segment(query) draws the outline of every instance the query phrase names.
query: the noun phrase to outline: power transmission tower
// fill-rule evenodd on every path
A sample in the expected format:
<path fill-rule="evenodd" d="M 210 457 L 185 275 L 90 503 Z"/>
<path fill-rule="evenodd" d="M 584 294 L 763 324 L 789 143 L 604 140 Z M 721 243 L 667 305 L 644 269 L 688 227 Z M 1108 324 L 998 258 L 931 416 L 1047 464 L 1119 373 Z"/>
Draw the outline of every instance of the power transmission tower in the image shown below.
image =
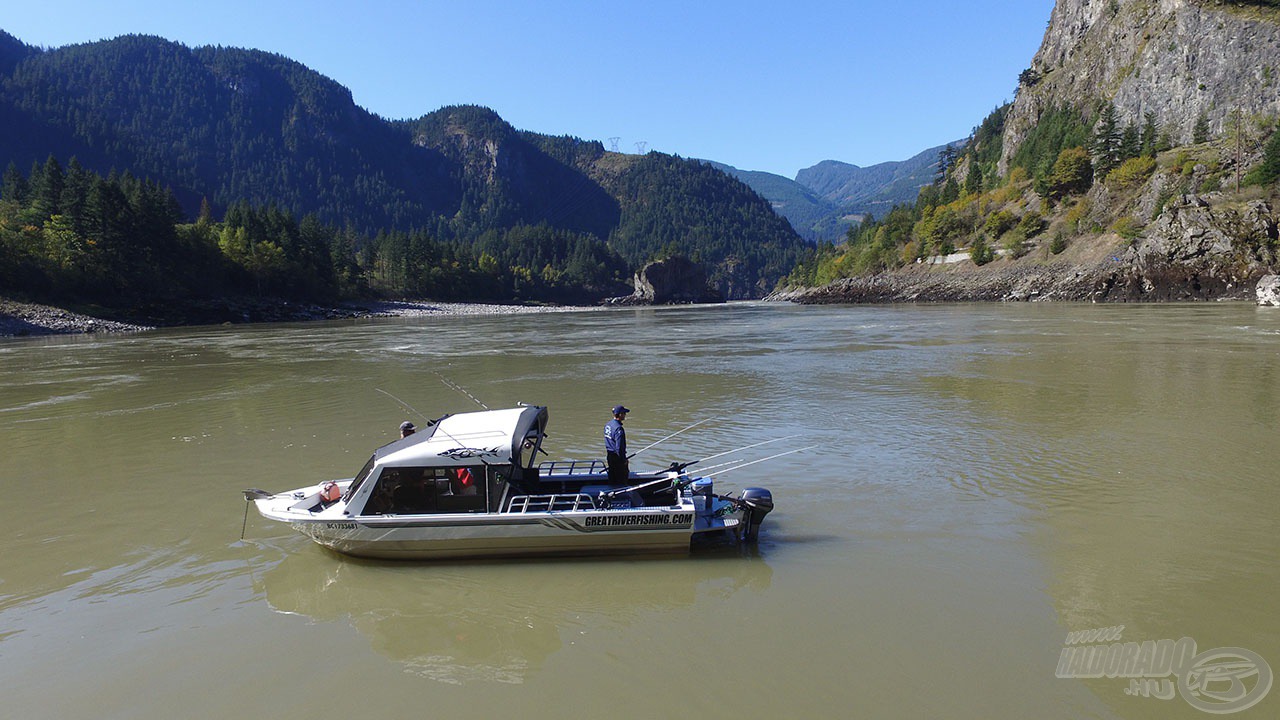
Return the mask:
<path fill-rule="evenodd" d="M 620 137 L 610 137 L 609 139 L 611 151 L 616 153 L 619 151 L 619 147 Z"/>
<path fill-rule="evenodd" d="M 637 154 L 642 155 L 646 154 L 648 146 L 647 141 L 640 141 L 635 143 Z"/>

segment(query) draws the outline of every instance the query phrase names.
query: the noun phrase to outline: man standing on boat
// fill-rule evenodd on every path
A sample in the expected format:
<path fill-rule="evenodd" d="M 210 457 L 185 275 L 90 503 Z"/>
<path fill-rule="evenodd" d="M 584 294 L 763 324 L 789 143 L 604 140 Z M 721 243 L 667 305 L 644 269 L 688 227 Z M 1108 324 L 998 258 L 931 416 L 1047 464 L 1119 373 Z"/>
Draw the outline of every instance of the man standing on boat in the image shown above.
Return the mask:
<path fill-rule="evenodd" d="M 613 419 L 607 423 L 604 429 L 605 446 L 609 481 L 616 483 L 627 483 L 629 475 L 625 430 L 622 424 L 629 410 L 622 405 L 618 405 L 613 408 Z"/>

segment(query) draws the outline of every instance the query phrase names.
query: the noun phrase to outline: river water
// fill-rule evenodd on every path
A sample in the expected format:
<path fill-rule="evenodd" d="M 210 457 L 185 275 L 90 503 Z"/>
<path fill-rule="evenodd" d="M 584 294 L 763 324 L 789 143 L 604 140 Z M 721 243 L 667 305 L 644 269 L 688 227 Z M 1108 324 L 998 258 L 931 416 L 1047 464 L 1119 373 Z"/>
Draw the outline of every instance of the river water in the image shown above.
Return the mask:
<path fill-rule="evenodd" d="M 1258 685 L 1280 662 L 1280 482 L 1280 311 L 1239 304 L 1106 307 L 1068 304 L 847 307 L 737 305 L 488 317 L 466 316 L 164 330 L 137 335 L 0 340 L 0 519 L 6 540 L 0 566 L 0 696 L 6 718 L 436 717 L 973 718 L 1193 718 L 1229 706 L 1232 681 L 1180 683 L 1170 666 L 1206 668 L 1224 647 L 1246 651 L 1235 694 L 1255 704 L 1235 717 L 1280 716 L 1280 691 Z M 635 458 L 633 465 L 661 466 L 784 435 L 796 438 L 743 453 L 756 458 L 809 444 L 819 447 L 718 477 L 718 491 L 755 485 L 771 489 L 777 504 L 755 549 L 705 548 L 684 557 L 406 564 L 346 559 L 245 511 L 242 488 L 286 489 L 353 474 L 403 420 L 437 415 L 476 408 L 435 371 L 493 408 L 526 401 L 551 407 L 548 448 L 556 459 L 597 457 L 610 406 L 625 402 L 632 449 L 713 417 Z M 1116 645 L 1111 676 L 1087 678 L 1089 659 L 1072 663 L 1076 647 Z M 1109 637 L 1071 643 L 1067 634 L 1103 628 Z M 1122 662 L 1125 643 L 1149 656 Z"/>

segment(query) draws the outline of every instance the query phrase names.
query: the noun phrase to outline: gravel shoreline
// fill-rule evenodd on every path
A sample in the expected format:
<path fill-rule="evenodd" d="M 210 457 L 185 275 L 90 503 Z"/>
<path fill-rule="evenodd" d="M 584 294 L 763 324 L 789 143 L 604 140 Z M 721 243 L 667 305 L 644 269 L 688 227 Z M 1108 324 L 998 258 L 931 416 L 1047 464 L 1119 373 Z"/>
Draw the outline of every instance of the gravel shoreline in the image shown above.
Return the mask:
<path fill-rule="evenodd" d="M 279 322 L 382 317 L 406 317 L 467 315 L 476 316 L 590 311 L 604 308 L 590 306 L 534 306 L 420 301 L 377 301 L 351 302 L 332 307 L 280 302 L 222 303 L 206 322 L 171 323 L 176 326 L 227 323 Z M 0 298 L 0 337 L 29 337 L 68 334 L 120 333 L 141 332 L 156 329 L 159 325 L 131 323 L 105 319 L 42 304 L 23 302 Z"/>
<path fill-rule="evenodd" d="M 45 305 L 0 299 L 0 337 L 17 337 L 68 334 L 138 332 L 155 329 L 147 326 L 108 320 Z"/>

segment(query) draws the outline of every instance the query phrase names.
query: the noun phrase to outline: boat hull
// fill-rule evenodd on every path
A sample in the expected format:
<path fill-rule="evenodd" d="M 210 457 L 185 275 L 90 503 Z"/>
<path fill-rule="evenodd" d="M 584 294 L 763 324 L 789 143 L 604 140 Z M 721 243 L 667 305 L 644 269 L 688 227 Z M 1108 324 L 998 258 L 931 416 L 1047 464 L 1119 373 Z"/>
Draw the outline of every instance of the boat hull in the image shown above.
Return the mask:
<path fill-rule="evenodd" d="M 333 520 L 279 518 L 317 543 L 336 552 L 357 557 L 416 560 L 493 557 L 564 556 L 669 553 L 687 553 L 694 533 L 731 529 L 738 525 L 734 518 L 697 518 L 691 506 L 678 508 L 646 508 L 624 511 L 597 511 L 513 514 L 442 515 L 426 517 L 383 517 Z"/>

